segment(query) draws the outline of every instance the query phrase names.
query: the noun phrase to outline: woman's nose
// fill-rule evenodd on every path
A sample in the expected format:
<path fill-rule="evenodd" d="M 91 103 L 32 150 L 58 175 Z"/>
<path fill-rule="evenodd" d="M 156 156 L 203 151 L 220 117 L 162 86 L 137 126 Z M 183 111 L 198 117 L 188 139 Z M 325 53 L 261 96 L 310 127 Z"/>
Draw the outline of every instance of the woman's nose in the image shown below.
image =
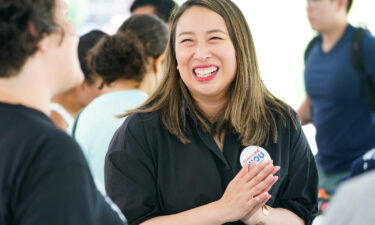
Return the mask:
<path fill-rule="evenodd" d="M 208 44 L 201 43 L 197 45 L 194 56 L 195 59 L 202 60 L 202 61 L 206 60 L 212 56 L 210 49 L 207 45 Z"/>

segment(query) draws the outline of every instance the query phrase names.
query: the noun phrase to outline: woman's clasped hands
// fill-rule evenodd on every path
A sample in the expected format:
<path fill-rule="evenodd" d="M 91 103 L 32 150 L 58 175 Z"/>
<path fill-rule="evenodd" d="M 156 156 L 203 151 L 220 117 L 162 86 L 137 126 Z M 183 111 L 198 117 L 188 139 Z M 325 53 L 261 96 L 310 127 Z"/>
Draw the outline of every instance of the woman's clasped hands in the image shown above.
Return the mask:
<path fill-rule="evenodd" d="M 258 210 L 260 210 L 271 197 L 271 196 L 268 192 L 278 179 L 278 176 L 274 175 L 279 171 L 280 167 L 273 165 L 273 160 L 267 162 L 256 164 L 258 163 L 246 164 L 227 186 L 226 190 L 221 199 L 217 202 L 222 212 L 223 219 L 227 222 L 240 220 L 247 224 L 256 224 L 259 222 L 257 216 L 255 215 Z"/>

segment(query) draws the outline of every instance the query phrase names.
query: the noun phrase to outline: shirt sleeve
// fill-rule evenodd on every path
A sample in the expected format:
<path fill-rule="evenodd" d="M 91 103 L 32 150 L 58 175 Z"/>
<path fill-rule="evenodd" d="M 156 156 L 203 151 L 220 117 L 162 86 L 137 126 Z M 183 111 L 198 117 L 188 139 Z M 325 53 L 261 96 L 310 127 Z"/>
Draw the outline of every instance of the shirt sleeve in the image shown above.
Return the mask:
<path fill-rule="evenodd" d="M 293 212 L 303 219 L 307 225 L 312 224 L 317 212 L 318 175 L 315 160 L 301 127 L 298 121 L 297 128 L 298 129 L 290 128 L 290 142 L 289 159 L 288 172 L 287 177 L 275 207 L 279 207 L 287 209 Z"/>
<path fill-rule="evenodd" d="M 84 158 L 80 149 L 77 144 L 66 135 L 56 132 L 48 137 L 46 141 L 41 145 L 41 150 L 32 158 L 33 162 L 25 162 L 25 165 L 31 165 L 26 170 L 25 178 L 17 199 L 17 205 L 15 215 L 18 221 L 16 223 L 20 225 L 68 225 L 103 225 L 101 224 L 115 225 L 126 224 L 105 200 L 102 194 L 97 190 Z"/>
<path fill-rule="evenodd" d="M 106 190 L 108 194 L 119 207 L 126 217 L 130 225 L 139 224 L 156 216 L 160 216 L 160 213 L 156 190 L 156 163 L 151 154 L 142 122 L 140 116 L 136 114 L 128 117 L 120 128 L 116 132 L 110 144 L 106 158 L 105 167 L 105 180 Z"/>

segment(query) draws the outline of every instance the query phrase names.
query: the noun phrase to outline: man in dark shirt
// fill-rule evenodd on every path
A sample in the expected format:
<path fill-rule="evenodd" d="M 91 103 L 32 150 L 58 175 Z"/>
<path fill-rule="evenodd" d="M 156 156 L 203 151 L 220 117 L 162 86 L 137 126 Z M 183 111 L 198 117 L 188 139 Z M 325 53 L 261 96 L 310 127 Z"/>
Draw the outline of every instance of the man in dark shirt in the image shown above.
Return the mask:
<path fill-rule="evenodd" d="M 57 129 L 50 119 L 40 111 L 20 105 L 0 103 L 0 194 L 0 224 L 4 225 L 19 224 L 52 225 L 66 225 L 123 224 L 118 214 L 113 211 L 96 188 L 80 148 L 68 135 Z"/>
<path fill-rule="evenodd" d="M 298 113 L 303 125 L 312 122 L 316 129 L 316 140 L 318 148 L 318 152 L 316 156 L 319 174 L 319 187 L 332 195 L 341 180 L 350 174 L 351 165 L 356 159 L 375 147 L 375 116 L 364 94 L 364 87 L 357 70 L 353 64 L 352 43 L 358 33 L 359 29 L 348 23 L 348 14 L 352 4 L 352 0 L 309 0 L 307 6 L 308 17 L 311 27 L 320 34 L 311 45 L 306 55 L 305 82 L 307 95 L 306 99 L 299 109 Z M 361 59 L 365 73 L 374 83 L 375 77 L 375 67 L 373 62 L 375 57 L 375 39 L 369 32 L 365 32 L 360 42 Z"/>
<path fill-rule="evenodd" d="M 0 7 L 0 169 L 0 225 L 116 225 L 125 224 L 125 219 L 123 215 L 115 211 L 116 207 L 111 201 L 97 190 L 82 153 L 78 145 L 66 134 L 56 128 L 48 117 L 48 105 L 52 97 L 69 89 L 83 81 L 83 75 L 80 69 L 77 54 L 78 39 L 71 24 L 65 16 L 65 5 L 62 0 L 35 0 L 31 1 L 17 0 L 0 0 Z"/>

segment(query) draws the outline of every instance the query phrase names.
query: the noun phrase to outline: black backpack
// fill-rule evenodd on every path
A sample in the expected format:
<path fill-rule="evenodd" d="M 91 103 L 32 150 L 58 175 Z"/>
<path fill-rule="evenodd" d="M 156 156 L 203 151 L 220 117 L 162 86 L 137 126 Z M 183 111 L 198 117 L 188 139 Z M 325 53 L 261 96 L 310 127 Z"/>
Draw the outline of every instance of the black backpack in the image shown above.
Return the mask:
<path fill-rule="evenodd" d="M 361 81 L 362 86 L 364 94 L 372 110 L 375 111 L 375 89 L 372 81 L 370 76 L 366 72 L 364 67 L 363 58 L 363 53 L 362 40 L 365 33 L 369 31 L 363 28 L 357 28 L 353 36 L 351 43 L 351 53 L 352 63 Z M 320 36 L 318 35 L 313 38 L 309 43 L 306 48 L 304 55 L 304 61 L 306 62 L 309 53 L 314 44 L 319 40 Z"/>

